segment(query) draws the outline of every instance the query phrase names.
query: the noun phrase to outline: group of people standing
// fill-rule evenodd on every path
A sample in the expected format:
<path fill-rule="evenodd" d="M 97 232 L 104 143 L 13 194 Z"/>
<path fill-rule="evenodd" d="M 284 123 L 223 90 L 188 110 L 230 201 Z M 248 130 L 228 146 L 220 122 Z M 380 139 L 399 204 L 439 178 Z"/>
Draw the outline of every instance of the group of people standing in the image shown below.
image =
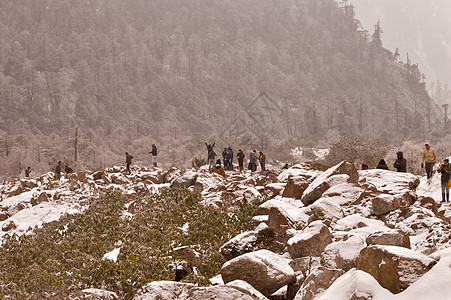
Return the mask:
<path fill-rule="evenodd" d="M 222 174 L 224 172 L 218 171 L 221 167 L 222 168 L 220 159 L 215 161 L 217 155 L 214 150 L 215 143 L 211 144 L 207 144 L 205 141 L 205 145 L 207 149 L 207 154 L 209 166 L 209 170 L 215 172 Z M 264 171 L 266 170 L 266 155 L 260 150 L 258 157 L 255 149 L 249 155 L 249 162 L 248 169 L 254 172 L 257 170 L 257 160 L 260 164 L 261 170 Z M 234 153 L 231 147 L 227 147 L 223 150 L 222 154 L 224 165 L 224 170 L 233 170 L 233 165 Z M 244 160 L 246 156 L 243 151 L 239 149 L 236 155 L 240 172 L 244 170 Z"/>
<path fill-rule="evenodd" d="M 434 169 L 435 164 L 438 163 L 438 159 L 436 151 L 431 147 L 430 143 L 426 142 L 424 146 L 425 148 L 422 153 L 421 164 L 421 169 L 425 169 L 427 178 L 429 184 L 433 175 Z M 441 182 L 442 202 L 449 202 L 449 189 L 451 184 L 450 179 L 451 170 L 451 166 L 447 157 L 440 166 L 441 167 L 437 170 L 441 175 Z M 394 167 L 396 168 L 398 172 L 407 172 L 407 161 L 403 156 L 403 152 L 399 151 L 397 154 L 397 158 L 394 163 Z M 389 169 L 385 161 L 386 160 L 381 159 L 376 169 Z M 362 170 L 368 169 L 368 165 L 364 163 L 362 166 Z"/>

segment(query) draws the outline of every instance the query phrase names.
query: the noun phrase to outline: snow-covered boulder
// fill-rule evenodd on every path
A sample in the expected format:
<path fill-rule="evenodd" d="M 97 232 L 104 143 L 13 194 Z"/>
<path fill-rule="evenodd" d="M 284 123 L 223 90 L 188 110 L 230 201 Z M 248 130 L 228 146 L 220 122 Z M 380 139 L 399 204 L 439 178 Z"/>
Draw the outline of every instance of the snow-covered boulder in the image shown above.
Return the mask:
<path fill-rule="evenodd" d="M 356 267 L 361 250 L 366 247 L 365 238 L 365 234 L 356 234 L 350 233 L 348 237 L 340 241 L 329 244 L 324 250 L 322 254 L 321 259 L 322 265 L 329 268 L 336 269 L 341 269 L 347 271 L 351 269 Z"/>
<path fill-rule="evenodd" d="M 180 258 L 184 259 L 190 262 L 193 267 L 198 267 L 202 262 L 202 258 L 203 260 L 202 254 L 199 253 L 190 247 L 186 246 L 183 246 L 176 248 L 173 251 L 179 259 Z"/>
<path fill-rule="evenodd" d="M 359 257 L 357 269 L 364 271 L 372 275 L 379 283 L 383 287 L 389 290 L 393 293 L 399 293 L 404 290 L 424 274 L 429 271 L 436 262 L 431 258 L 423 254 L 402 247 L 390 246 L 384 246 L 377 245 L 370 246 L 362 250 Z"/>
<path fill-rule="evenodd" d="M 398 209 L 400 206 L 399 198 L 396 197 L 392 195 L 386 194 L 382 194 L 372 199 L 372 213 L 376 215 L 382 215 L 394 210 Z"/>
<path fill-rule="evenodd" d="M 305 190 L 306 190 L 310 183 L 304 176 L 296 176 L 290 175 L 288 178 L 287 183 L 283 192 L 282 196 L 285 197 L 290 198 L 301 199 L 302 196 Z"/>
<path fill-rule="evenodd" d="M 345 174 L 349 176 L 348 183 L 357 183 L 359 178 L 358 173 L 353 163 L 345 161 L 329 169 L 317 177 L 309 186 L 305 191 L 301 199 L 303 203 L 307 205 L 313 203 L 322 196 L 323 193 L 328 190 L 331 186 L 344 183 L 343 180 L 345 177 L 341 176 L 330 179 L 336 175 Z"/>
<path fill-rule="evenodd" d="M 312 213 L 312 217 L 311 215 L 312 220 L 323 220 L 336 221 L 344 217 L 344 215 L 340 205 L 331 200 L 327 198 L 321 198 L 309 207 Z"/>
<path fill-rule="evenodd" d="M 392 293 L 381 287 L 374 277 L 367 273 L 359 270 L 352 269 L 337 279 L 317 300 L 347 300 L 351 299 L 360 300 L 385 300 L 394 299 Z"/>
<path fill-rule="evenodd" d="M 248 187 L 243 193 L 244 200 L 248 203 L 252 203 L 258 199 L 261 195 L 259 191 L 253 187 Z"/>
<path fill-rule="evenodd" d="M 10 220 L 3 223 L 2 227 L 2 231 L 7 232 L 11 230 L 16 228 L 16 223 L 15 225 L 14 221 Z"/>
<path fill-rule="evenodd" d="M 241 280 L 236 280 L 229 282 L 226 286 L 235 288 L 236 289 L 245 293 L 251 295 L 256 298 L 254 299 L 263 300 L 267 300 L 268 298 L 266 297 L 251 285 L 245 281 Z"/>
<path fill-rule="evenodd" d="M 183 174 L 183 175 L 176 178 L 171 182 L 171 187 L 174 188 L 186 188 L 194 185 L 197 179 L 198 175 L 197 173 L 192 171 L 189 171 Z"/>
<path fill-rule="evenodd" d="M 300 289 L 296 295 L 294 299 L 297 300 L 312 300 L 316 298 L 316 296 L 328 289 L 337 278 L 344 274 L 344 270 L 334 269 L 330 269 L 320 266 L 313 270 L 305 280 Z"/>
<path fill-rule="evenodd" d="M 326 226 L 320 221 L 314 221 L 308 225 L 305 229 L 295 232 L 291 238 L 287 242 L 287 249 L 289 253 L 292 258 L 296 258 L 308 256 L 320 256 L 325 247 L 332 242 L 332 236 L 327 226 Z"/>
<path fill-rule="evenodd" d="M 410 248 L 410 241 L 409 236 L 403 233 L 399 230 L 390 230 L 386 231 L 379 231 L 369 235 L 366 239 L 367 246 L 374 245 L 380 245 L 397 246 L 411 249 Z"/>
<path fill-rule="evenodd" d="M 295 280 L 295 275 L 293 270 L 286 261 L 276 254 L 267 250 L 258 250 L 258 251 L 244 254 L 229 261 L 224 264 L 221 269 L 221 273 L 223 281 L 226 283 L 236 280 L 244 280 L 250 284 L 259 291 L 266 296 L 269 296 L 280 288 Z"/>
<path fill-rule="evenodd" d="M 360 180 L 358 181 L 361 183 L 371 184 L 380 192 L 386 193 L 394 195 L 398 194 L 402 194 L 407 191 L 415 190 L 420 183 L 419 178 L 415 175 L 408 173 L 396 172 L 378 169 L 372 169 L 370 170 L 359 171 Z"/>
<path fill-rule="evenodd" d="M 9 217 L 7 212 L 5 211 L 0 211 L 0 222 L 3 221 L 4 221 Z"/>
<path fill-rule="evenodd" d="M 41 204 L 40 203 L 49 201 L 49 197 L 47 193 L 45 192 L 41 192 L 38 197 L 34 195 L 31 200 L 31 204 L 34 206 L 35 205 Z"/>
<path fill-rule="evenodd" d="M 231 300 L 241 299 L 246 300 L 265 300 L 259 295 L 253 295 L 249 292 L 241 288 L 237 288 L 234 286 L 227 286 L 221 285 L 210 287 L 199 287 L 193 284 L 168 281 L 155 281 L 146 285 L 140 289 L 133 299 L 136 300 L 151 300 L 160 299 L 183 300 L 189 300 L 193 299 L 200 300 L 218 299 Z"/>
<path fill-rule="evenodd" d="M 280 233 L 284 233 L 287 229 L 291 228 L 295 229 L 299 229 L 303 228 L 309 219 L 309 215 L 306 213 L 307 209 L 299 206 L 292 202 L 288 202 L 274 199 L 265 202 L 260 206 L 261 212 L 269 215 L 268 220 L 268 225 L 276 229 L 276 231 Z"/>
<path fill-rule="evenodd" d="M 247 231 L 249 232 L 244 232 L 236 236 L 227 242 L 220 248 L 220 252 L 226 260 L 230 260 L 241 255 L 254 251 L 259 241 L 258 241 L 256 232 L 252 231 Z"/>

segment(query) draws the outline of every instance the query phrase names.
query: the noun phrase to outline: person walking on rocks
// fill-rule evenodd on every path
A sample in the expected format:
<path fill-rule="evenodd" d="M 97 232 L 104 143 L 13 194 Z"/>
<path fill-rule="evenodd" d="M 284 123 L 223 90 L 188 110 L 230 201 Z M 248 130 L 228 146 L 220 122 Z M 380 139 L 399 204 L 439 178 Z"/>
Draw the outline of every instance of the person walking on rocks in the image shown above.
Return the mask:
<path fill-rule="evenodd" d="M 258 161 L 259 160 L 262 172 L 263 171 L 267 170 L 266 169 L 266 156 L 261 150 L 259 153 Z"/>
<path fill-rule="evenodd" d="M 130 173 L 131 175 L 130 166 L 132 162 L 133 156 L 129 154 L 127 153 L 129 152 L 125 152 L 126 158 L 126 169 L 129 175 Z"/>
<path fill-rule="evenodd" d="M 59 181 L 61 177 L 61 161 L 58 161 L 58 164 L 55 169 L 55 172 L 57 180 Z"/>
<path fill-rule="evenodd" d="M 407 172 L 407 162 L 405 158 L 403 156 L 403 152 L 399 151 L 398 153 L 397 151 L 397 158 L 395 162 L 394 161 L 394 166 L 397 170 L 397 172 Z"/>
<path fill-rule="evenodd" d="M 449 202 L 449 183 L 451 171 L 451 166 L 449 163 L 449 159 L 444 159 L 443 163 L 440 168 L 441 178 L 442 202 Z"/>
<path fill-rule="evenodd" d="M 152 154 L 152 163 L 154 167 L 157 167 L 157 155 L 158 153 L 157 148 L 155 144 L 152 144 L 152 151 L 148 153 L 151 154 Z"/>
<path fill-rule="evenodd" d="M 237 157 L 240 171 L 243 171 L 244 167 L 244 161 L 245 155 L 241 149 L 239 151 L 238 149 Z"/>
<path fill-rule="evenodd" d="M 425 149 L 422 154 L 422 158 L 421 167 L 426 169 L 427 179 L 431 179 L 432 177 L 434 164 L 438 162 L 436 151 L 432 148 L 428 142 L 426 142 L 425 145 Z"/>

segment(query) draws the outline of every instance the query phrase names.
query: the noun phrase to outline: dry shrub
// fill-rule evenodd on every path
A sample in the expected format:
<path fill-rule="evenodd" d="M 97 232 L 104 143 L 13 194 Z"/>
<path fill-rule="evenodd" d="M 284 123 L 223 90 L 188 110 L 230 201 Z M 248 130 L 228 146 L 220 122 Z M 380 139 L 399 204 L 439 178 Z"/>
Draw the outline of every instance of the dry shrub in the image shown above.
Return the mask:
<path fill-rule="evenodd" d="M 359 165 L 365 163 L 371 168 L 375 168 L 380 160 L 385 157 L 390 148 L 390 146 L 380 140 L 375 139 L 371 140 L 363 141 L 356 137 L 350 136 L 346 136 L 332 146 L 329 153 L 324 160 L 327 165 L 335 165 L 345 160 L 352 162 Z"/>

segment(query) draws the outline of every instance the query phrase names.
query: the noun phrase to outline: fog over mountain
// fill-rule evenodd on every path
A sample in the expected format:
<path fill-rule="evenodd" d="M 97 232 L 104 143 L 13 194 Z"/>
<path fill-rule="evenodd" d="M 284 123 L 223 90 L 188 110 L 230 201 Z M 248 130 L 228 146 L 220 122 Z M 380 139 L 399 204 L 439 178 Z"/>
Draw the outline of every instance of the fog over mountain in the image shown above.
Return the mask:
<path fill-rule="evenodd" d="M 204 146 L 204 140 L 216 141 L 222 147 L 262 148 L 277 154 L 288 154 L 293 147 L 307 145 L 327 146 L 341 136 L 349 135 L 393 141 L 441 137 L 443 126 L 442 109 L 429 100 L 422 77 L 422 70 L 412 63 L 399 61 L 391 52 L 382 47 L 379 30 L 365 35 L 359 30 L 352 6 L 330 0 L 246 0 L 234 1 L 204 0 L 189 1 L 175 0 L 96 0 L 90 1 L 52 0 L 0 2 L 0 152 L 6 159 L 7 169 L 15 169 L 16 175 L 26 164 L 41 165 L 43 171 L 61 159 L 73 164 L 78 151 L 78 162 L 97 168 L 121 162 L 125 150 L 134 153 L 136 158 L 146 161 L 152 142 L 160 145 L 162 159 L 172 164 L 189 162 Z M 77 126 L 78 142 L 76 152 L 74 145 Z"/>
<path fill-rule="evenodd" d="M 398 47 L 402 58 L 405 62 L 407 51 L 413 63 L 418 63 L 421 70 L 426 74 L 428 82 L 435 82 L 439 80 L 449 85 L 451 84 L 451 19 L 449 15 L 451 11 L 451 1 L 445 0 L 354 0 L 356 15 L 366 29 L 372 31 L 376 23 L 380 20 L 383 33 L 382 38 L 384 46 L 393 51 Z"/>

